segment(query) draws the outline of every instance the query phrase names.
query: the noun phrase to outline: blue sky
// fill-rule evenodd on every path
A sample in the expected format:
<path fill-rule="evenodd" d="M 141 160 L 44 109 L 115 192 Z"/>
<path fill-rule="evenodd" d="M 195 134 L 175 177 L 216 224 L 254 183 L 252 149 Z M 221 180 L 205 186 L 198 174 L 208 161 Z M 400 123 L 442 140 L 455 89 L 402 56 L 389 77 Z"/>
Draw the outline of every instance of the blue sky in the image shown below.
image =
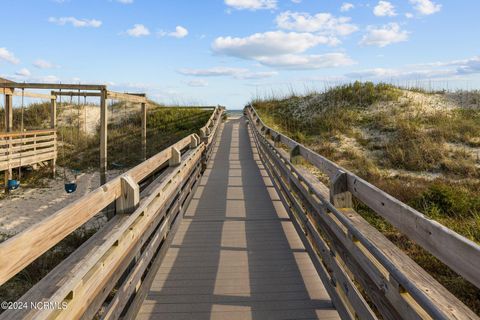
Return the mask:
<path fill-rule="evenodd" d="M 16 81 L 106 83 L 116 90 L 147 92 L 152 99 L 167 103 L 220 104 L 239 109 L 253 97 L 324 88 L 329 85 L 357 80 L 387 81 L 408 85 L 418 84 L 460 88 L 478 88 L 480 84 L 480 49 L 478 40 L 480 0 L 393 0 L 387 1 L 351 0 L 347 1 L 319 0 L 166 0 L 159 1 L 132 0 L 11 0 L 2 2 L 0 25 L 0 75 Z"/>

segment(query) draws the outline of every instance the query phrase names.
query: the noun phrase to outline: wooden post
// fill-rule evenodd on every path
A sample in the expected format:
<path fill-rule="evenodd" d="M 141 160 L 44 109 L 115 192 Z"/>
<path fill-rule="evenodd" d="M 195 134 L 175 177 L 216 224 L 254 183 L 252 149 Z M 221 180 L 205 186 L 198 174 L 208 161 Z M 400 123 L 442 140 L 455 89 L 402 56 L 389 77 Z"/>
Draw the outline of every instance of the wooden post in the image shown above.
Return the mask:
<path fill-rule="evenodd" d="M 54 100 L 54 98 L 51 99 L 50 110 L 50 128 L 54 130 L 56 129 L 57 125 L 57 109 L 56 96 Z M 53 178 L 55 178 L 56 172 L 56 156 L 51 162 L 51 166 Z M 57 150 L 58 142 L 58 136 L 56 132 L 55 135 L 55 147 Z"/>
<path fill-rule="evenodd" d="M 107 92 L 104 88 L 101 92 L 100 103 L 100 112 L 101 110 L 100 117 L 100 181 L 102 185 L 106 183 L 107 159 L 107 143 L 108 121 L 108 113 L 106 101 L 107 97 Z"/>
<path fill-rule="evenodd" d="M 142 129 L 142 154 L 143 160 L 146 160 L 147 156 L 146 152 L 147 136 L 147 107 L 146 103 L 142 103 L 141 106 L 141 113 L 142 121 L 141 119 Z"/>
<path fill-rule="evenodd" d="M 181 154 L 179 150 L 177 148 L 173 147 L 171 149 L 171 156 L 169 160 L 169 166 L 176 166 L 180 165 L 181 161 Z"/>
<path fill-rule="evenodd" d="M 116 199 L 116 214 L 129 214 L 133 213 L 138 206 L 140 198 L 139 186 L 133 179 L 133 178 L 128 175 L 121 177 L 120 182 L 121 180 L 121 193 L 120 197 Z"/>
<path fill-rule="evenodd" d="M 57 123 L 56 118 L 57 120 L 57 106 L 56 99 L 52 98 L 51 100 L 50 109 L 50 128 L 52 129 L 56 129 Z"/>
<path fill-rule="evenodd" d="M 14 95 L 5 93 L 5 104 L 4 102 L 5 110 L 5 131 L 8 132 L 12 132 L 13 130 L 13 96 Z M 5 182 L 5 192 L 7 193 L 9 192 L 8 187 L 8 180 L 12 179 L 12 169 L 10 168 L 4 172 Z M 11 138 L 9 138 L 9 150 L 11 147 Z"/>
<path fill-rule="evenodd" d="M 5 124 L 6 132 L 12 132 L 13 130 L 13 95 L 11 94 L 5 94 Z"/>
<path fill-rule="evenodd" d="M 196 134 L 192 134 L 191 138 L 191 142 L 190 143 L 189 148 L 192 149 L 196 148 L 198 146 L 200 142 L 200 138 Z"/>
<path fill-rule="evenodd" d="M 200 137 L 201 141 L 203 141 L 206 145 L 208 142 L 208 134 L 207 132 L 208 128 L 201 128 L 200 131 Z"/>
<path fill-rule="evenodd" d="M 280 134 L 276 133 L 278 134 L 274 137 L 273 136 L 274 146 L 275 147 L 279 148 L 281 143 L 281 138 Z"/>
<path fill-rule="evenodd" d="M 300 147 L 297 145 L 291 149 L 290 152 L 290 162 L 292 163 L 296 163 L 296 157 L 300 156 Z"/>
<path fill-rule="evenodd" d="M 343 171 L 339 170 L 336 174 L 331 181 L 330 186 L 330 201 L 335 207 L 342 208 L 353 208 L 352 194 L 348 190 L 347 178 L 347 174 Z"/>

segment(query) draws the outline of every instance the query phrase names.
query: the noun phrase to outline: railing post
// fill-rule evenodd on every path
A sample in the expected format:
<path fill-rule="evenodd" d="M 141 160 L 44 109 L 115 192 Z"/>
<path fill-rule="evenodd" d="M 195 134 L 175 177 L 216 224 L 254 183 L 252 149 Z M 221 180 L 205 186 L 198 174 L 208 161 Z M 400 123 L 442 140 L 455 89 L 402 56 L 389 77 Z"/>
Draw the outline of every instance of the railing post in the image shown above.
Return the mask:
<path fill-rule="evenodd" d="M 51 99 L 50 108 L 50 127 L 52 130 L 56 130 L 57 125 L 57 105 L 56 96 L 54 96 L 56 97 Z M 55 157 L 51 162 L 52 175 L 54 179 L 56 175 L 56 155 Z M 57 153 L 57 138 L 56 131 L 55 131 L 53 135 L 54 137 L 54 141 L 55 153 Z M 53 97 L 53 93 L 52 91 L 52 95 Z"/>
<path fill-rule="evenodd" d="M 147 156 L 146 152 L 147 138 L 147 107 L 146 103 L 142 103 L 141 106 L 141 115 L 142 135 L 142 143 L 141 141 L 142 147 L 142 159 L 146 161 Z"/>
<path fill-rule="evenodd" d="M 191 141 L 189 147 L 191 149 L 193 149 L 197 147 L 200 143 L 200 139 L 197 134 L 192 134 L 191 137 Z"/>
<path fill-rule="evenodd" d="M 208 138 L 207 129 L 205 128 L 201 128 L 200 131 L 200 135 L 201 141 L 203 141 L 206 145 L 208 141 Z"/>
<path fill-rule="evenodd" d="M 173 147 L 171 149 L 171 156 L 169 160 L 169 166 L 176 166 L 180 165 L 181 161 L 181 154 L 179 150 L 177 148 Z"/>
<path fill-rule="evenodd" d="M 56 127 L 56 118 L 57 110 L 56 101 L 56 97 L 54 100 L 52 97 L 50 107 L 50 127 L 51 129 L 55 129 Z"/>
<path fill-rule="evenodd" d="M 293 163 L 296 161 L 296 157 L 300 156 L 300 149 L 299 145 L 295 145 L 290 151 L 290 162 Z"/>
<path fill-rule="evenodd" d="M 107 96 L 107 92 L 104 88 L 101 92 L 100 105 L 100 184 L 102 185 L 106 183 L 107 159 L 107 139 L 108 127 L 108 111 L 106 102 Z"/>
<path fill-rule="evenodd" d="M 34 134 L 34 141 L 33 143 L 34 145 L 33 148 L 36 156 L 37 146 L 37 134 Z M 37 163 L 33 164 L 32 165 L 32 169 L 35 170 L 37 169 Z M 23 150 L 24 144 L 22 144 L 22 152 Z M 27 137 L 26 133 L 25 136 L 26 137 Z"/>
<path fill-rule="evenodd" d="M 129 175 L 125 175 L 120 178 L 121 188 L 121 195 L 116 200 L 116 214 L 128 214 L 133 213 L 138 206 L 140 197 L 139 185 Z"/>
<path fill-rule="evenodd" d="M 280 147 L 281 139 L 281 138 L 280 134 L 276 133 L 278 134 L 274 137 L 273 136 L 274 147 Z"/>
<path fill-rule="evenodd" d="M 335 207 L 342 208 L 353 208 L 352 194 L 348 191 L 347 176 L 346 172 L 342 171 L 343 170 L 338 170 L 335 176 L 331 179 L 330 186 L 330 201 Z"/>
<path fill-rule="evenodd" d="M 12 132 L 13 130 L 13 96 L 10 92 L 10 94 L 5 93 L 5 99 L 4 103 L 5 109 L 5 131 L 8 132 Z"/>

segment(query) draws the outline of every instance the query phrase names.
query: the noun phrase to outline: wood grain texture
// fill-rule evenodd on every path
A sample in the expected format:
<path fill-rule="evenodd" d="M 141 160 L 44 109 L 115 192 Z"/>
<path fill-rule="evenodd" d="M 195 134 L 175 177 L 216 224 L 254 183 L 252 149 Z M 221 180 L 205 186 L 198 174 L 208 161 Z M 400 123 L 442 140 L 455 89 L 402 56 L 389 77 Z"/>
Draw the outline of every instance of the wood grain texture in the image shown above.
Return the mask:
<path fill-rule="evenodd" d="M 266 184 L 257 163 L 258 151 L 252 147 L 246 128 L 245 120 L 229 120 L 217 138 L 220 143 L 214 148 L 204 176 L 186 212 L 183 220 L 168 250 L 137 317 L 141 319 L 287 319 L 294 315 L 315 319 L 339 319 L 338 314 L 316 271 L 310 258 L 275 190 L 270 184 Z"/>
<path fill-rule="evenodd" d="M 258 130 L 268 131 L 270 135 L 274 137 L 273 141 L 278 141 L 291 149 L 297 147 L 302 157 L 333 179 L 339 170 L 346 173 L 348 190 L 353 196 L 375 211 L 379 215 L 385 219 L 412 240 L 432 254 L 478 288 L 480 288 L 480 273 L 478 269 L 480 262 L 480 246 L 450 229 L 433 220 L 429 219 L 421 213 L 398 200 L 347 170 L 280 133 L 265 125 L 252 107 L 248 107 L 246 111 L 253 123 L 257 123 Z"/>
<path fill-rule="evenodd" d="M 305 216 L 303 207 L 312 213 L 311 217 L 323 235 L 317 241 L 326 235 L 330 249 L 336 257 L 338 253 L 345 263 L 349 276 L 358 281 L 369 297 L 377 306 L 385 318 L 401 319 L 479 319 L 475 314 L 436 281 L 426 272 L 351 209 L 342 209 L 336 208 L 337 203 L 331 199 L 331 195 L 347 191 L 359 192 L 359 190 L 350 186 L 349 179 L 355 175 L 338 168 L 337 172 L 324 170 L 332 179 L 330 195 L 328 189 L 324 186 L 308 171 L 299 171 L 290 161 L 289 154 L 276 146 L 275 140 L 269 141 L 273 131 L 260 128 L 263 122 L 255 121 L 257 125 L 255 130 L 267 157 L 274 161 L 273 172 L 277 172 L 287 195 L 294 194 L 293 201 L 300 200 L 298 211 Z M 376 188 L 375 196 L 364 201 L 372 201 L 376 197 L 385 201 L 382 206 L 388 201 L 398 204 L 402 203 Z M 355 182 L 356 186 L 368 185 L 368 183 L 358 178 Z M 251 118 L 255 115 L 247 109 L 247 113 Z M 269 132 L 265 137 L 261 132 Z M 343 177 L 339 184 L 338 176 Z M 308 232 L 318 233 L 316 229 Z M 409 209 L 404 204 L 403 209 Z M 308 226 L 308 219 L 304 224 Z"/>

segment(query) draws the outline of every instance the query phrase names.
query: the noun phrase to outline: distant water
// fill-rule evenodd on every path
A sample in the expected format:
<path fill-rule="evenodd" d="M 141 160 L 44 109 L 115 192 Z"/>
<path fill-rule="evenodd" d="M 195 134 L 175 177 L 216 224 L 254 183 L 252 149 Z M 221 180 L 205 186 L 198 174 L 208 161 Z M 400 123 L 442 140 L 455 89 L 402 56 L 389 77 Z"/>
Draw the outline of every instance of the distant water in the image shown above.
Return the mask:
<path fill-rule="evenodd" d="M 232 117 L 239 117 L 243 115 L 243 110 L 227 110 L 227 116 Z"/>

